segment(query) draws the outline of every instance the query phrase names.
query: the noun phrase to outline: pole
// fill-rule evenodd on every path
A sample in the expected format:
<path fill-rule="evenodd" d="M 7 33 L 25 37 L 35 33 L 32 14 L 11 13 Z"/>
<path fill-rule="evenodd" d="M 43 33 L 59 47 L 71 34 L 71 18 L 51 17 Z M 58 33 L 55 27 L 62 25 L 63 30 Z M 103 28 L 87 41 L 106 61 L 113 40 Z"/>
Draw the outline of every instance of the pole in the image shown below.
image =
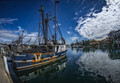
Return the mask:
<path fill-rule="evenodd" d="M 46 46 L 48 42 L 48 17 L 49 19 L 48 14 L 46 14 L 47 18 L 47 19 L 45 19 L 46 30 L 44 31 L 46 31 L 45 36 L 45 42 Z"/>
<path fill-rule="evenodd" d="M 44 21 L 44 13 L 43 6 L 41 4 L 41 9 L 42 19 L 42 23 L 43 29 L 44 41 L 45 43 L 45 34 Z"/>
<path fill-rule="evenodd" d="M 39 20 L 39 28 L 38 39 L 38 43 L 40 46 L 40 18 Z"/>
<path fill-rule="evenodd" d="M 42 24 L 43 30 L 42 28 L 43 32 L 42 30 L 43 33 L 43 37 L 44 41 L 45 44 L 45 33 L 44 22 L 45 24 L 44 17 L 44 12 L 43 5 L 41 5 L 41 9 L 39 11 L 41 12 L 42 20 Z"/>
<path fill-rule="evenodd" d="M 20 40 L 22 46 L 23 41 L 23 37 L 24 29 L 22 32 L 22 36 Z"/>
<path fill-rule="evenodd" d="M 59 1 L 55 1 L 55 44 L 57 43 L 56 40 L 57 38 L 56 33 L 56 22 L 57 10 L 57 3 L 59 3 Z"/>

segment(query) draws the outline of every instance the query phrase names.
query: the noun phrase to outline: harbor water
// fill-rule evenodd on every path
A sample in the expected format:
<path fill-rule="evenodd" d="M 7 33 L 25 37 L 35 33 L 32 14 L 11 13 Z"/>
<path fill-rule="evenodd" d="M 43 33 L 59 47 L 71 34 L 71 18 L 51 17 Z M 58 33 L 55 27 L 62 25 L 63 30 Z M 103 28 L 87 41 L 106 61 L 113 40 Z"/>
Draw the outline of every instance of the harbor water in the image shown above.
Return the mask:
<path fill-rule="evenodd" d="M 120 78 L 119 80 L 120 74 L 120 54 L 119 50 L 112 50 L 98 49 L 94 49 L 88 48 L 90 49 L 76 48 L 69 48 L 66 54 L 67 58 L 63 59 L 62 60 L 52 64 L 48 65 L 44 67 L 21 71 L 17 71 L 14 69 L 12 70 L 16 73 L 12 75 L 12 78 L 17 80 L 14 80 L 14 82 L 27 83 L 120 83 Z"/>

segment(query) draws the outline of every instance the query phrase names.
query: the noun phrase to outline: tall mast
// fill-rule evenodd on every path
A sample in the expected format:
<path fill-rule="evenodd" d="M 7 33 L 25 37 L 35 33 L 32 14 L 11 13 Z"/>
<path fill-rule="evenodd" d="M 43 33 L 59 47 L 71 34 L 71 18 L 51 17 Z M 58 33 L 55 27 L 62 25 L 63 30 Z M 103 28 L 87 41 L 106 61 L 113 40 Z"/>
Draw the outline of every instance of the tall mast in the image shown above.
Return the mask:
<path fill-rule="evenodd" d="M 23 37 L 24 29 L 22 32 L 21 43 L 22 45 L 23 41 Z"/>
<path fill-rule="evenodd" d="M 41 9 L 40 10 L 42 17 L 42 23 L 43 31 L 44 43 L 45 41 L 45 34 L 44 21 L 44 12 L 43 5 L 41 5 Z"/>
<path fill-rule="evenodd" d="M 59 3 L 59 1 L 55 1 L 55 45 L 57 43 L 56 38 L 57 40 L 56 33 L 56 22 L 57 10 L 57 3 Z"/>
<path fill-rule="evenodd" d="M 38 38 L 38 42 L 40 46 L 40 22 L 41 16 L 40 14 L 39 25 L 39 29 Z"/>
<path fill-rule="evenodd" d="M 45 32 L 45 43 L 47 46 L 48 40 L 48 19 L 49 21 L 48 17 L 49 19 L 48 14 L 46 14 L 47 19 L 46 17 L 45 22 L 46 27 Z"/>

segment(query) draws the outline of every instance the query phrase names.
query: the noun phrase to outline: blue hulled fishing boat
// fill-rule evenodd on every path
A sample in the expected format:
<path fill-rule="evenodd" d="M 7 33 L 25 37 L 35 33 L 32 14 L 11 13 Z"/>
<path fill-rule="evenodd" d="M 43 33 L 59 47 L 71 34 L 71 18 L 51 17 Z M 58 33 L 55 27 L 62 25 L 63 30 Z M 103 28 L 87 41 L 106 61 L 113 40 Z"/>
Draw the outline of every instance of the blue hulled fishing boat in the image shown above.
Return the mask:
<path fill-rule="evenodd" d="M 46 18 L 44 15 L 44 11 L 43 6 L 41 6 L 40 13 L 39 27 L 38 36 L 37 36 L 35 41 L 34 44 L 30 44 L 31 37 L 27 42 L 29 44 L 26 44 L 26 42 L 23 42 L 23 39 L 28 36 L 24 36 L 24 31 L 22 31 L 22 35 L 20 37 L 20 34 L 18 40 L 12 42 L 12 45 L 10 47 L 12 52 L 11 54 L 11 58 L 13 67 L 15 67 L 17 69 L 24 69 L 36 67 L 41 66 L 54 62 L 58 60 L 60 60 L 66 57 L 66 53 L 67 49 L 66 43 L 63 37 L 59 26 L 56 18 L 56 6 L 58 2 L 59 4 L 59 1 L 55 1 L 55 15 L 54 17 L 50 17 L 49 13 L 46 14 Z M 49 25 L 49 24 L 52 19 L 55 25 L 54 33 L 52 33 L 51 29 Z M 57 33 L 58 35 L 59 33 L 59 41 L 58 38 Z"/>

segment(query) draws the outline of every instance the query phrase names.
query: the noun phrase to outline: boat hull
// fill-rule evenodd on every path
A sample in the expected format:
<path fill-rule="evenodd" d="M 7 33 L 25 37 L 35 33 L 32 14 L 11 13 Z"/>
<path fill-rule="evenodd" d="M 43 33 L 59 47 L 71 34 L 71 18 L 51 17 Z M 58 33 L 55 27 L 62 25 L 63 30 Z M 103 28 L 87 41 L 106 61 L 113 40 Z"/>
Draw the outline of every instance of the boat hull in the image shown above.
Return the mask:
<path fill-rule="evenodd" d="M 62 59 L 66 58 L 66 55 L 65 54 L 62 54 L 62 53 L 65 53 L 65 52 L 57 53 L 57 55 L 60 55 L 60 56 L 58 56 L 54 58 L 49 58 L 45 60 L 40 60 L 40 61 L 32 61 L 32 62 L 15 62 L 15 61 L 12 61 L 13 67 L 18 70 L 23 70 L 23 69 L 30 69 L 30 68 L 35 68 L 36 67 L 44 66 L 53 63 Z M 60 55 L 61 54 L 61 55 Z"/>

